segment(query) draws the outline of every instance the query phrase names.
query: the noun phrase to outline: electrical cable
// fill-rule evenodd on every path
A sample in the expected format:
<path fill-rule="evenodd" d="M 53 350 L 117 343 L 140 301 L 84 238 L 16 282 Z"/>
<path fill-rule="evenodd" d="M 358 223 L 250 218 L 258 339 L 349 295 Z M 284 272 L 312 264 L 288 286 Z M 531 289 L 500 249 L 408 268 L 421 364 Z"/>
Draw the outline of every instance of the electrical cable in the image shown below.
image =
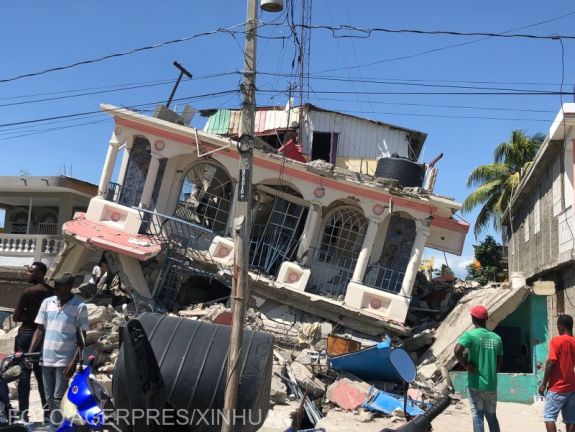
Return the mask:
<path fill-rule="evenodd" d="M 0 128 L 11 126 L 42 122 L 51 120 L 68 118 L 75 117 L 92 114 L 101 113 L 101 111 L 88 111 L 88 112 L 68 114 L 37 119 L 29 120 L 0 124 Z M 239 90 L 230 90 L 211 93 L 196 96 L 188 97 L 184 97 L 175 99 L 172 101 L 182 101 L 194 99 L 199 98 L 206 96 L 220 95 L 233 93 L 237 93 Z M 165 101 L 159 101 L 155 102 L 136 105 L 132 107 L 141 107 L 156 104 L 160 104 Z"/>
<path fill-rule="evenodd" d="M 153 49 L 160 48 L 170 45 L 189 41 L 201 37 L 222 33 L 233 34 L 232 29 L 245 26 L 246 22 L 226 27 L 221 27 L 215 30 L 203 32 L 181 38 L 160 42 L 155 44 L 115 53 L 76 62 L 65 65 L 48 68 L 43 70 L 19 75 L 8 78 L 0 79 L 0 83 L 10 82 L 26 78 L 33 77 L 50 73 L 69 69 L 84 65 L 92 64 L 115 58 L 126 56 Z M 234 33 L 244 33 L 239 30 Z"/>
<path fill-rule="evenodd" d="M 122 91 L 146 88 L 162 85 L 172 84 L 177 80 L 173 79 L 165 80 L 148 83 L 134 84 L 130 86 L 126 84 L 116 87 L 109 86 L 101 90 L 87 91 L 87 92 L 68 95 L 50 97 L 46 98 L 0 104 L 0 107 L 15 106 L 52 101 L 57 100 L 68 99 L 93 95 L 113 93 Z M 189 82 L 203 79 L 219 77 L 239 74 L 239 72 L 229 72 L 227 73 L 213 74 L 213 75 L 189 79 L 183 79 L 182 82 Z M 71 91 L 67 91 L 62 93 L 73 92 Z"/>

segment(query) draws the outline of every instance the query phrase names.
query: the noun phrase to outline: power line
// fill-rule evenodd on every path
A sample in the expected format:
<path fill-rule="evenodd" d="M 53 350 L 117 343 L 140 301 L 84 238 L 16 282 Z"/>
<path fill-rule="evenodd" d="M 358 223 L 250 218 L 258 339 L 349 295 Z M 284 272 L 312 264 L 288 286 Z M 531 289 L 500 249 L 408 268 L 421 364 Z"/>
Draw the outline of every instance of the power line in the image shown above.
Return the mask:
<path fill-rule="evenodd" d="M 89 112 L 75 113 L 62 115 L 43 118 L 38 119 L 26 120 L 15 122 L 0 124 L 0 128 L 12 126 L 30 124 L 54 120 L 60 119 L 64 119 L 101 113 L 101 111 L 87 111 Z M 200 98 L 208 96 L 220 95 L 227 94 L 236 93 L 240 91 L 236 89 L 237 90 L 231 90 L 216 92 L 200 95 L 188 97 L 185 97 L 174 99 L 174 101 L 183 101 Z M 158 101 L 156 102 L 148 103 L 137 105 L 133 105 L 130 109 L 163 103 L 165 101 Z"/>
<path fill-rule="evenodd" d="M 490 38 L 492 36 L 486 36 L 475 40 L 439 47 L 418 52 L 413 54 L 401 56 L 393 58 L 389 58 L 354 67 L 357 68 L 367 67 L 394 61 L 402 60 L 406 60 L 433 53 L 453 48 L 455 48 L 483 41 Z M 510 29 L 497 34 L 502 34 L 509 33 L 537 26 L 543 24 L 562 19 L 575 14 L 575 12 L 571 12 L 566 14 L 538 22 L 516 28 Z M 321 72 L 330 72 L 344 70 L 347 68 L 333 68 Z"/>
<path fill-rule="evenodd" d="M 28 73 L 4 79 L 0 79 L 0 83 L 12 82 L 21 79 L 47 74 L 53 72 L 74 68 L 83 65 L 91 64 L 115 58 L 131 55 L 140 52 L 150 50 L 188 41 L 201 37 L 207 36 L 219 33 L 225 33 L 229 34 L 238 33 L 243 33 L 239 31 L 234 32 L 232 29 L 245 26 L 245 22 L 231 26 L 222 28 L 222 27 L 215 30 L 199 33 L 185 37 L 166 41 L 117 53 L 110 54 L 95 58 L 84 60 L 61 66 L 54 67 L 35 72 Z"/>
<path fill-rule="evenodd" d="M 106 90 L 101 90 L 91 91 L 69 95 L 57 96 L 39 99 L 1 104 L 0 107 L 15 106 L 59 100 L 95 95 L 105 94 L 137 89 L 169 84 L 173 83 L 176 80 L 172 79 L 170 80 L 166 80 L 147 83 L 135 84 L 131 86 L 125 84 L 115 88 L 108 86 Z M 230 75 L 235 75 L 240 72 L 231 72 L 227 73 L 214 74 L 207 76 L 182 80 L 186 82 Z M 68 92 L 60 92 L 64 94 Z"/>
<path fill-rule="evenodd" d="M 395 91 L 388 91 L 384 92 L 378 91 L 363 92 L 343 91 L 331 91 L 324 90 L 320 91 L 315 91 L 316 94 L 356 94 L 385 95 L 418 95 L 422 96 L 429 95 L 466 96 L 543 96 L 574 95 L 574 92 L 548 91 L 514 91 L 492 92 L 440 92 L 417 92 Z M 260 89 L 260 93 L 285 94 L 286 90 Z"/>
<path fill-rule="evenodd" d="M 538 113 L 557 113 L 553 110 L 542 110 L 530 109 L 514 108 L 494 107 L 459 105 L 424 104 L 420 103 L 394 102 L 372 101 L 360 101 L 358 102 L 368 102 L 381 105 L 392 105 L 424 107 L 443 108 L 465 109 L 476 110 L 503 111 L 525 112 Z M 321 100 L 340 102 L 350 102 L 350 100 L 333 98 L 321 98 Z"/>
<path fill-rule="evenodd" d="M 513 39 L 520 38 L 540 40 L 557 40 L 562 39 L 571 40 L 575 40 L 575 35 L 543 35 L 527 34 L 509 33 L 505 32 L 501 33 L 481 32 L 465 32 L 446 30 L 431 30 L 405 29 L 394 29 L 381 27 L 367 28 L 357 27 L 343 24 L 338 26 L 320 25 L 313 25 L 297 24 L 295 25 L 314 30 L 320 29 L 323 30 L 328 30 L 332 32 L 334 38 L 368 38 L 374 33 L 384 33 L 430 35 L 445 35 L 454 36 L 475 37 L 479 36 L 493 38 L 504 38 Z M 343 32 L 346 31 L 352 31 L 361 34 L 361 36 L 348 34 L 342 35 L 337 35 L 337 32 Z"/>
<path fill-rule="evenodd" d="M 414 113 L 407 113 L 385 112 L 374 112 L 372 114 L 387 115 L 406 116 L 423 117 L 449 118 L 472 119 L 490 120 L 509 121 L 525 121 L 542 122 L 546 122 L 548 123 L 552 120 L 546 119 L 537 119 L 515 118 L 492 117 L 484 116 L 475 116 L 453 115 L 430 114 Z M 361 114 L 372 113 L 371 111 L 350 111 L 350 113 L 356 113 Z"/>
<path fill-rule="evenodd" d="M 338 77 L 313 77 L 314 80 L 321 80 L 341 82 L 357 82 L 373 84 L 396 85 L 400 85 L 420 87 L 443 88 L 468 89 L 479 90 L 494 90 L 518 92 L 539 92 L 544 93 L 549 91 L 546 90 L 540 90 L 522 89 L 512 88 L 490 87 L 469 86 L 441 84 L 428 84 L 417 82 L 386 81 L 370 79 L 358 79 Z M 372 92 L 366 92 L 366 94 L 370 94 Z M 261 74 L 266 74 L 265 72 Z"/>

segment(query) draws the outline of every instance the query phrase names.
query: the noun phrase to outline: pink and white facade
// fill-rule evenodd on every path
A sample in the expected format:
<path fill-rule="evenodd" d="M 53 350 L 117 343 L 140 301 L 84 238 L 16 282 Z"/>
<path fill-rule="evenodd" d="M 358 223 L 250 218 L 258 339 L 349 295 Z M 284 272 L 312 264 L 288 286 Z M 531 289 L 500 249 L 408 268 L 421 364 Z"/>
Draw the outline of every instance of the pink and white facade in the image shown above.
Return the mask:
<path fill-rule="evenodd" d="M 461 253 L 468 226 L 452 217 L 461 205 L 451 200 L 428 192 L 389 188 L 365 176 L 355 176 L 350 172 L 327 170 L 255 149 L 252 178 L 254 188 L 252 245 L 250 261 L 255 296 L 283 301 L 295 307 L 329 319 L 339 316 L 352 327 L 378 326 L 402 328 L 408 309 L 414 282 L 424 248 L 429 247 L 456 254 Z M 64 233 L 87 247 L 96 247 L 117 253 L 128 285 L 144 296 L 162 300 L 162 283 L 145 277 L 140 262 L 161 257 L 169 244 L 190 258 L 191 265 L 220 274 L 229 274 L 235 248 L 231 234 L 236 197 L 239 158 L 235 140 L 108 105 L 102 105 L 102 110 L 114 118 L 115 127 L 109 142 L 97 197 L 93 198 L 86 213 L 65 224 Z M 82 252 L 62 265 L 69 270 L 80 264 Z M 113 179 L 115 167 L 119 174 Z"/>

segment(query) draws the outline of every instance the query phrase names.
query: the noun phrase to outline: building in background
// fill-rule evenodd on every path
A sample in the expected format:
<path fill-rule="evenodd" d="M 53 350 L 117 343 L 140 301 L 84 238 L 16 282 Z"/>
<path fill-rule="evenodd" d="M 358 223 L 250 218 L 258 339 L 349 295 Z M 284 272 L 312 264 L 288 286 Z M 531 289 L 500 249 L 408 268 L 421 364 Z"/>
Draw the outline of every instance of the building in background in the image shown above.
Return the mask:
<path fill-rule="evenodd" d="M 2 306 L 10 308 L 20 295 L 20 289 L 25 280 L 25 266 L 37 261 L 42 261 L 50 268 L 64 244 L 64 239 L 61 234 L 64 222 L 70 220 L 76 211 L 86 211 L 91 198 L 97 194 L 97 186 L 81 180 L 64 176 L 0 176 L 0 209 L 4 210 L 3 230 L 0 234 L 0 286 L 2 298 Z"/>
<path fill-rule="evenodd" d="M 573 148 L 575 137 L 575 103 L 565 103 L 556 117 L 551 127 L 548 135 L 529 170 L 519 186 L 503 218 L 504 232 L 504 241 L 508 246 L 508 258 L 511 280 L 525 280 L 531 285 L 547 294 L 548 324 L 550 331 L 556 332 L 556 319 L 559 314 L 567 313 L 575 316 L 575 272 L 574 173 L 575 162 Z"/>

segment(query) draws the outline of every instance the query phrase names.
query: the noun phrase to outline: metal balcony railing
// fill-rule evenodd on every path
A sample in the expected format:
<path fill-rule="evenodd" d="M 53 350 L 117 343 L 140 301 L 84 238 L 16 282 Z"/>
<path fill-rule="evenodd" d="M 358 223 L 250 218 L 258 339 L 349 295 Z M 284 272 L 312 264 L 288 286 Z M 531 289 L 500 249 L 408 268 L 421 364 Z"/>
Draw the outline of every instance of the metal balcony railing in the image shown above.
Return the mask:
<path fill-rule="evenodd" d="M 120 204 L 130 207 L 137 207 L 139 203 L 141 196 L 141 191 L 129 187 L 125 185 L 117 184 L 119 183 L 110 182 L 108 185 L 108 189 L 105 198 L 106 200 Z"/>
<path fill-rule="evenodd" d="M 215 235 L 212 231 L 179 218 L 173 216 L 169 216 L 140 208 L 136 208 L 140 214 L 142 222 L 140 230 L 140 234 L 145 234 L 156 240 L 160 244 L 170 244 L 177 247 L 187 249 L 190 254 L 201 252 L 204 256 L 207 252 Z"/>
<path fill-rule="evenodd" d="M 322 249 L 310 248 L 308 254 L 308 264 L 311 270 L 311 274 L 307 291 L 333 298 L 342 298 L 345 294 L 349 283 L 353 275 L 355 267 L 358 258 L 345 255 L 341 251 L 333 250 L 329 251 Z"/>
<path fill-rule="evenodd" d="M 250 238 L 250 270 L 257 270 L 271 276 L 276 276 L 283 261 L 290 261 L 293 257 L 299 238 L 295 238 L 291 235 L 291 231 L 287 230 L 280 226 L 274 225 L 265 225 L 259 224 L 253 226 Z"/>
<path fill-rule="evenodd" d="M 396 294 L 400 292 L 405 273 L 387 268 L 377 263 L 375 263 L 368 266 L 363 282 L 364 285 L 372 288 Z"/>

